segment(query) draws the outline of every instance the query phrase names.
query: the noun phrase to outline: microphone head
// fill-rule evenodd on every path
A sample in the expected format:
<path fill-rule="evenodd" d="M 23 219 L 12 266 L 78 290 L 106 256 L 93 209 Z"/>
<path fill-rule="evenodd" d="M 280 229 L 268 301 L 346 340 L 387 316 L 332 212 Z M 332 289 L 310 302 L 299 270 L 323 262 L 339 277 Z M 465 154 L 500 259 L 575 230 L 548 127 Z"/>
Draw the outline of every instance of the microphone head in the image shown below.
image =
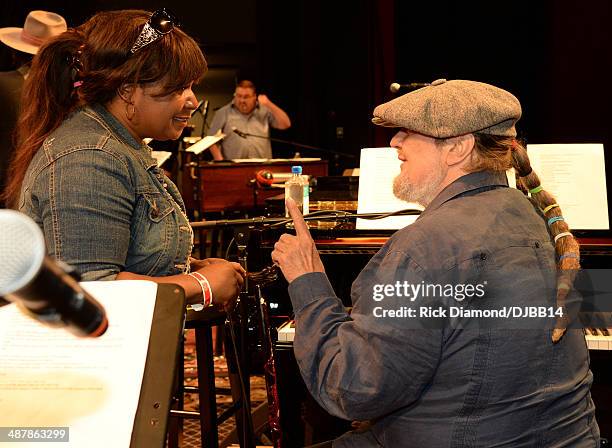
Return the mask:
<path fill-rule="evenodd" d="M 401 86 L 399 83 L 393 82 L 395 83 L 390 84 L 389 90 L 393 93 L 397 93 L 400 90 Z"/>
<path fill-rule="evenodd" d="M 18 290 L 25 286 L 35 277 L 42 265 L 45 257 L 46 248 L 42 231 L 34 221 L 25 214 L 12 210 L 0 210 L 0 252 L 2 256 L 0 267 L 0 296 L 6 295 Z"/>
<path fill-rule="evenodd" d="M 232 131 L 242 138 L 245 138 L 246 140 L 246 135 L 241 131 L 234 126 L 231 127 Z"/>
<path fill-rule="evenodd" d="M 192 116 L 201 109 L 202 105 L 204 104 L 205 100 L 200 100 L 198 103 L 197 107 L 192 111 L 190 115 Z"/>
<path fill-rule="evenodd" d="M 274 180 L 273 175 L 273 173 L 267 170 L 260 170 L 256 172 L 256 181 L 258 185 L 263 186 L 270 186 L 272 185 Z"/>

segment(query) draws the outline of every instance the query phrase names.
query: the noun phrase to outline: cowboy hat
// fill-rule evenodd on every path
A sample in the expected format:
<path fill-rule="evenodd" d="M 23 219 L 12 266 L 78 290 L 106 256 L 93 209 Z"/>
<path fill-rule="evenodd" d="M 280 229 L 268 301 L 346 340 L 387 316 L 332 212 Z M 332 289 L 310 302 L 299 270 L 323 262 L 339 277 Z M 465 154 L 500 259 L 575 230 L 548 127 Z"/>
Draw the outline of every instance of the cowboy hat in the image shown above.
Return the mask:
<path fill-rule="evenodd" d="M 41 45 L 47 40 L 52 37 L 61 34 L 67 30 L 67 25 L 65 19 L 58 14 L 51 12 L 36 10 L 29 13 L 26 18 L 23 28 L 12 27 L 0 28 L 0 41 L 12 48 L 30 54 L 36 54 Z"/>

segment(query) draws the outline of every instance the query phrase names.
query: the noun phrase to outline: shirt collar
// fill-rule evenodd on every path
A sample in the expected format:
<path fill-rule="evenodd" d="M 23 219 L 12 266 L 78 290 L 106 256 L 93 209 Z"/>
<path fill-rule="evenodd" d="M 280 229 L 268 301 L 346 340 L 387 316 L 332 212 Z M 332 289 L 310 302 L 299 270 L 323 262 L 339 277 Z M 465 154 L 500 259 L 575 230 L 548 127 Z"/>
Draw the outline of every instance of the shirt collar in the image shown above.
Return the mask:
<path fill-rule="evenodd" d="M 145 169 L 148 170 L 157 165 L 156 161 L 151 154 L 151 148 L 143 142 L 138 140 L 128 131 L 124 125 L 120 123 L 114 115 L 108 111 L 104 105 L 98 103 L 89 106 L 90 109 L 103 120 L 114 134 L 123 142 L 131 148 Z"/>
<path fill-rule="evenodd" d="M 442 190 L 425 209 L 420 216 L 432 212 L 440 207 L 445 203 L 455 198 L 479 189 L 486 190 L 501 187 L 508 187 L 508 182 L 505 172 L 485 171 L 481 171 L 467 174 L 457 179 Z"/>
<path fill-rule="evenodd" d="M 237 109 L 237 108 L 232 101 L 230 104 L 231 109 L 232 109 L 236 112 L 244 116 L 249 117 L 255 114 L 260 108 L 260 106 L 258 102 L 256 104 L 253 110 L 248 114 L 244 114 Z"/>

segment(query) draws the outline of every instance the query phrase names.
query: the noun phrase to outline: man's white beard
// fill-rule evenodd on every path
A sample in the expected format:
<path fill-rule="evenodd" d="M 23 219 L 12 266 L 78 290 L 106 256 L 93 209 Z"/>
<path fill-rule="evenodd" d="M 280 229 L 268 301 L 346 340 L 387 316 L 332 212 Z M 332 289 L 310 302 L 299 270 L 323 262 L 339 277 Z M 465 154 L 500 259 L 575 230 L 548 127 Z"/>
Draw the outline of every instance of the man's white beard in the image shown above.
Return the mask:
<path fill-rule="evenodd" d="M 418 185 L 413 184 L 403 177 L 402 173 L 396 176 L 393 183 L 393 192 L 396 197 L 404 201 L 418 203 L 425 207 L 429 205 L 439 192 L 439 188 L 445 176 L 445 174 L 439 165 L 429 173 L 427 181 Z"/>

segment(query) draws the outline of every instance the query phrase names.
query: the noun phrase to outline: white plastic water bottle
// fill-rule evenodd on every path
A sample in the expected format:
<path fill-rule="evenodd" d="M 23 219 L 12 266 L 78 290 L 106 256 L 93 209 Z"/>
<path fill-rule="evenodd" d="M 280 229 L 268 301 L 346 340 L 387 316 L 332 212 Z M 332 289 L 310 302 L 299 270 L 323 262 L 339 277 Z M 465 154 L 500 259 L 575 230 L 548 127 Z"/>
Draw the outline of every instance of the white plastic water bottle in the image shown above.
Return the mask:
<path fill-rule="evenodd" d="M 303 214 L 307 214 L 309 209 L 309 185 L 307 180 L 307 176 L 302 176 L 302 166 L 292 166 L 292 177 L 285 182 L 285 201 L 289 198 L 293 199 L 298 207 L 298 208 Z M 285 217 L 290 217 L 287 207 L 285 207 Z"/>
<path fill-rule="evenodd" d="M 309 179 L 307 175 L 301 175 L 303 189 L 302 212 L 303 215 L 307 215 L 309 212 L 309 198 L 310 186 Z"/>

